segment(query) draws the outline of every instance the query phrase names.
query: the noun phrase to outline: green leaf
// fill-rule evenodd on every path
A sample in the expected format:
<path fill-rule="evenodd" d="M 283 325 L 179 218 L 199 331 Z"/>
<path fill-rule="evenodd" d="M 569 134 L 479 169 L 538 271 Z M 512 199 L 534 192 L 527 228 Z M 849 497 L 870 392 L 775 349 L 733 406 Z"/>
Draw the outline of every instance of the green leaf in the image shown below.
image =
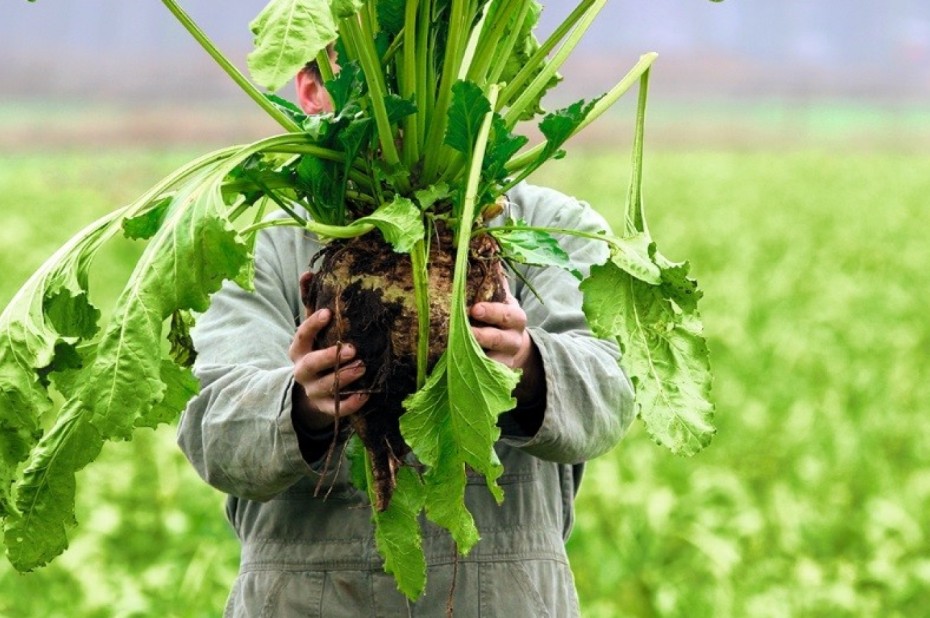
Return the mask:
<path fill-rule="evenodd" d="M 170 326 L 167 338 L 170 345 L 169 354 L 172 360 L 181 367 L 192 367 L 196 358 L 196 354 L 190 332 L 194 324 L 194 317 L 187 311 L 179 310 L 172 313 L 170 322 Z"/>
<path fill-rule="evenodd" d="M 663 294 L 674 302 L 684 313 L 693 314 L 697 313 L 697 304 L 703 293 L 697 286 L 697 282 L 688 276 L 691 267 L 688 262 L 673 263 L 656 251 L 652 258 L 660 269 L 661 273 L 660 277 Z"/>
<path fill-rule="evenodd" d="M 564 108 L 545 116 L 539 125 L 539 129 L 546 138 L 545 146 L 540 156 L 540 160 L 546 160 L 556 155 L 561 147 L 582 123 L 588 114 L 597 102 L 597 98 L 589 102 L 578 101 Z"/>
<path fill-rule="evenodd" d="M 136 419 L 135 427 L 143 427 L 155 428 L 160 424 L 173 422 L 178 418 L 188 403 L 199 391 L 199 382 L 189 368 L 180 366 L 171 360 L 165 359 L 161 362 L 160 378 L 164 383 L 166 387 L 160 400 L 156 402 L 148 412 Z"/>
<path fill-rule="evenodd" d="M 353 486 L 360 491 L 365 492 L 368 496 L 369 487 L 366 474 L 367 466 L 366 459 L 367 455 L 364 446 L 357 434 L 353 433 L 346 445 L 345 452 L 349 465 L 349 479 Z"/>
<path fill-rule="evenodd" d="M 54 427 L 44 437 L 31 454 L 31 463 L 25 470 L 18 486 L 16 505 L 20 510 L 7 515 L 4 540 L 10 562 L 20 571 L 30 571 L 45 564 L 68 546 L 68 533 L 77 523 L 74 515 L 75 471 L 82 469 L 99 455 L 104 439 L 78 404 L 63 409 Z"/>
<path fill-rule="evenodd" d="M 65 403 L 56 424 L 33 451 L 16 496 L 17 516 L 8 520 L 5 535 L 10 561 L 20 570 L 28 570 L 44 564 L 67 547 L 67 532 L 74 524 L 74 474 L 97 457 L 105 440 L 129 438 L 136 424 L 148 424 L 165 415 L 156 406 L 163 404 L 172 408 L 178 397 L 176 375 L 168 385 L 162 375 L 161 351 L 164 320 L 177 310 L 205 311 L 209 303 L 209 295 L 220 287 L 222 280 L 234 278 L 248 258 L 247 250 L 226 216 L 219 180 L 204 186 L 202 175 L 194 177 L 176 197 L 161 227 L 150 242 L 118 300 L 114 314 L 95 351 L 93 363 L 79 371 L 77 391 Z"/>
<path fill-rule="evenodd" d="M 333 178 L 341 177 L 340 171 L 344 166 L 337 162 L 324 160 L 311 156 L 303 156 L 295 170 L 297 177 L 298 186 L 310 201 L 309 210 L 313 219 L 320 223 L 336 225 L 344 225 L 345 221 L 340 215 L 342 204 L 340 197 L 340 187 L 338 183 L 333 182 Z"/>
<path fill-rule="evenodd" d="M 661 281 L 661 271 L 651 257 L 654 250 L 654 245 L 650 237 L 644 233 L 638 233 L 631 236 L 622 238 L 610 237 L 610 259 L 617 266 L 636 278 L 646 283 L 658 285 Z"/>
<path fill-rule="evenodd" d="M 332 5 L 332 10 L 335 17 L 339 19 L 344 19 L 354 16 L 364 6 L 365 2 L 362 0 L 330 0 Z"/>
<path fill-rule="evenodd" d="M 425 502 L 427 517 L 433 522 L 449 531 L 460 554 L 467 555 L 480 539 L 480 535 L 473 518 L 465 503 L 465 494 L 467 483 L 467 475 L 466 468 L 460 457 L 450 455 L 455 452 L 455 439 L 449 426 L 440 426 L 441 443 L 445 454 L 424 474 L 424 479 L 426 491 Z"/>
<path fill-rule="evenodd" d="M 380 553 L 384 558 L 384 570 L 394 575 L 399 590 L 410 599 L 418 599 L 422 594 L 426 584 L 427 567 L 422 545 L 420 526 L 418 516 L 424 507 L 425 495 L 423 484 L 416 472 L 411 467 L 401 467 L 396 476 L 397 485 L 388 508 L 383 513 L 373 509 L 373 518 L 375 525 L 375 540 Z"/>
<path fill-rule="evenodd" d="M 417 457 L 428 469 L 424 476 L 425 486 L 425 507 L 429 519 L 449 531 L 461 553 L 466 554 L 479 541 L 479 535 L 472 516 L 465 506 L 466 471 L 464 460 L 460 452 L 451 422 L 450 396 L 448 386 L 447 358 L 444 354 L 437 363 L 423 388 L 407 399 L 404 404 L 406 411 L 400 418 L 400 426 L 402 435 Z"/>
<path fill-rule="evenodd" d="M 75 366 L 73 348 L 83 338 L 91 338 L 96 332 L 99 312 L 88 299 L 87 270 L 100 247 L 119 230 L 120 212 L 115 212 L 86 227 L 45 262 L 20 289 L 0 315 L 0 336 L 4 342 L 0 349 L 0 516 L 13 513 L 11 487 L 19 468 L 42 435 L 39 420 L 52 406 L 47 389 L 49 374 Z"/>
<path fill-rule="evenodd" d="M 128 437 L 127 412 L 141 409 L 160 399 L 162 387 L 158 382 L 158 355 L 152 353 L 160 347 L 163 320 L 180 310 L 204 311 L 209 306 L 209 295 L 219 289 L 222 281 L 236 276 L 248 257 L 245 244 L 225 216 L 225 206 L 217 183 L 204 187 L 201 178 L 195 178 L 190 189 L 179 193 L 160 231 L 149 243 L 117 303 L 114 317 L 100 342 L 94 367 L 83 398 L 95 412 L 95 421 L 107 435 Z"/>
<path fill-rule="evenodd" d="M 39 377 L 45 387 L 51 383 L 55 383 L 56 389 L 61 377 L 70 373 L 84 365 L 84 358 L 85 354 L 81 347 L 65 342 L 59 342 L 55 347 L 53 364 L 51 366 L 42 368 L 38 370 Z"/>
<path fill-rule="evenodd" d="M 405 99 L 396 94 L 392 93 L 385 96 L 385 106 L 388 115 L 388 119 L 391 124 L 396 124 L 405 117 L 417 113 L 417 108 L 413 100 Z"/>
<path fill-rule="evenodd" d="M 362 95 L 364 83 L 358 61 L 348 61 L 341 64 L 339 72 L 325 84 L 327 92 L 330 96 L 333 103 L 334 110 L 341 115 L 350 103 L 359 100 Z"/>
<path fill-rule="evenodd" d="M 421 210 L 425 211 L 429 209 L 436 203 L 449 199 L 452 193 L 449 187 L 446 183 L 439 183 L 415 192 L 415 197 L 417 202 L 420 206 Z"/>
<path fill-rule="evenodd" d="M 168 196 L 156 201 L 149 209 L 142 213 L 132 217 L 128 217 L 122 221 L 123 232 L 126 238 L 133 239 L 147 239 L 152 237 L 157 231 L 161 225 L 172 202 L 172 198 Z"/>
<path fill-rule="evenodd" d="M 272 93 L 264 93 L 263 96 L 278 108 L 298 126 L 302 125 L 306 121 L 307 117 L 303 110 L 291 101 Z"/>
<path fill-rule="evenodd" d="M 401 163 L 390 164 L 381 158 L 376 158 L 371 162 L 373 171 L 371 175 L 374 179 L 384 181 L 390 189 L 398 193 L 406 193 L 397 188 L 401 186 L 409 187 L 410 171 Z"/>
<path fill-rule="evenodd" d="M 349 10 L 353 2 L 337 2 L 331 9 L 330 0 L 271 0 L 250 24 L 250 29 L 254 35 L 255 48 L 248 56 L 248 66 L 254 81 L 271 91 L 276 91 L 295 76 L 303 66 L 336 39 L 337 33 L 334 11 L 343 12 Z"/>
<path fill-rule="evenodd" d="M 381 30 L 392 36 L 396 36 L 404 27 L 406 0 L 379 0 L 376 5 L 378 22 Z"/>
<path fill-rule="evenodd" d="M 496 420 L 500 413 L 514 408 L 515 402 L 511 394 L 519 380 L 519 374 L 487 357 L 474 339 L 463 304 L 453 299 L 447 350 L 437 363 L 425 385 L 404 402 L 406 412 L 400 417 L 401 434 L 420 461 L 429 468 L 425 475 L 427 516 L 434 522 L 450 531 L 461 553 L 466 554 L 479 539 L 473 520 L 464 503 L 466 465 L 485 476 L 488 488 L 499 502 L 504 494 L 496 483 L 503 469 L 493 448 L 500 435 Z M 456 291 L 456 298 L 463 293 Z"/>
<path fill-rule="evenodd" d="M 498 500 L 502 500 L 503 494 L 495 481 L 503 471 L 493 448 L 501 433 L 496 421 L 500 413 L 513 409 L 516 403 L 511 394 L 519 381 L 520 374 L 487 357 L 474 338 L 463 304 L 451 317 L 450 330 L 448 378 L 452 427 L 466 465 L 485 476 L 489 488 Z"/>
<path fill-rule="evenodd" d="M 529 10 L 523 21 L 519 26 L 520 33 L 511 53 L 507 60 L 502 73 L 498 81 L 509 84 L 521 70 L 528 66 L 530 60 L 539 48 L 539 43 L 533 33 L 542 11 L 542 6 L 537 2 L 531 0 Z M 519 120 L 530 120 L 543 112 L 541 101 L 547 91 L 559 83 L 561 78 L 556 72 L 534 100 L 530 101 L 519 116 Z M 532 72 L 525 76 L 525 83 L 528 83 L 542 71 L 545 65 L 541 62 Z"/>
<path fill-rule="evenodd" d="M 516 406 L 512 394 L 521 374 L 487 357 L 475 339 L 467 314 L 465 296 L 471 226 L 475 216 L 475 204 L 480 166 L 490 130 L 490 103 L 475 138 L 474 155 L 470 163 L 459 227 L 450 311 L 449 330 L 446 350 L 422 388 L 404 401 L 405 412 L 400 419 L 401 433 L 414 453 L 427 467 L 425 475 L 427 517 L 450 532 L 460 552 L 467 553 L 479 539 L 473 520 L 465 505 L 466 466 L 483 475 L 492 494 L 499 503 L 504 497 L 497 481 L 503 470 L 494 448 L 501 434 L 496 422 L 499 415 Z M 496 100 L 497 88 L 492 87 L 490 101 Z"/>
<path fill-rule="evenodd" d="M 240 270 L 237 276 L 233 279 L 234 283 L 242 289 L 249 292 L 255 292 L 254 284 L 255 270 L 254 253 L 258 238 L 257 230 L 246 235 L 243 239 L 247 253 L 250 257 L 247 259 L 245 264 Z"/>
<path fill-rule="evenodd" d="M 490 104 L 479 86 L 471 82 L 465 81 L 458 81 L 452 87 L 452 99 L 448 113 L 448 120 L 444 143 L 469 158 L 475 146 L 475 142 L 485 116 L 490 110 Z"/>
<path fill-rule="evenodd" d="M 79 292 L 74 288 L 56 287 L 47 290 L 43 303 L 43 310 L 50 325 L 63 337 L 74 337 L 80 339 L 86 339 L 91 337 L 99 330 L 97 325 L 100 315 L 99 310 L 91 304 L 86 293 Z M 87 290 L 86 272 L 82 271 L 76 274 L 79 281 L 79 289 Z"/>
<path fill-rule="evenodd" d="M 365 150 L 370 144 L 373 134 L 374 120 L 369 117 L 361 117 L 354 120 L 339 130 L 338 139 L 344 149 L 345 157 L 346 161 L 344 167 L 348 170 L 358 153 Z"/>
<path fill-rule="evenodd" d="M 580 280 L 582 277 L 580 272 L 573 267 L 569 256 L 561 247 L 556 238 L 547 232 L 539 230 L 517 229 L 511 229 L 499 231 L 492 228 L 487 231 L 498 241 L 503 255 L 508 258 L 520 263 L 538 266 L 555 266 L 569 271 Z"/>
<path fill-rule="evenodd" d="M 516 135 L 511 132 L 500 114 L 495 113 L 492 123 L 491 135 L 483 164 L 483 171 L 482 176 L 485 181 L 492 181 L 503 182 L 507 176 L 506 164 L 527 144 L 529 140 L 526 136 Z"/>
<path fill-rule="evenodd" d="M 709 401 L 711 382 L 708 353 L 700 322 L 696 315 L 682 314 L 666 295 L 662 287 L 646 283 L 630 275 L 611 261 L 606 264 L 592 267 L 590 277 L 579 286 L 584 296 L 583 309 L 592 330 L 598 337 L 617 340 L 623 353 L 622 363 L 635 387 L 637 408 L 647 430 L 655 441 L 678 454 L 693 455 L 709 444 L 715 431 L 712 424 L 713 406 Z"/>
<path fill-rule="evenodd" d="M 50 375 L 50 380 L 55 389 L 68 400 L 80 388 L 81 370 L 93 362 L 96 349 L 96 342 L 86 342 L 73 348 L 73 355 L 67 366 L 62 365 L 58 370 Z"/>
<path fill-rule="evenodd" d="M 339 223 L 344 223 L 346 218 L 345 193 L 349 181 L 349 177 L 353 163 L 359 154 L 367 155 L 374 135 L 374 120 L 369 117 L 360 117 L 353 120 L 339 130 L 338 139 L 344 150 L 345 161 L 342 167 L 341 179 L 338 183 L 340 193 L 338 206 L 340 214 Z M 333 184 L 336 184 L 335 178 Z"/>
<path fill-rule="evenodd" d="M 387 242 L 391 244 L 397 253 L 409 253 L 414 244 L 424 238 L 425 230 L 420 210 L 412 200 L 396 195 L 392 202 L 383 205 L 370 215 L 356 220 L 353 225 L 373 225 L 379 229 Z"/>

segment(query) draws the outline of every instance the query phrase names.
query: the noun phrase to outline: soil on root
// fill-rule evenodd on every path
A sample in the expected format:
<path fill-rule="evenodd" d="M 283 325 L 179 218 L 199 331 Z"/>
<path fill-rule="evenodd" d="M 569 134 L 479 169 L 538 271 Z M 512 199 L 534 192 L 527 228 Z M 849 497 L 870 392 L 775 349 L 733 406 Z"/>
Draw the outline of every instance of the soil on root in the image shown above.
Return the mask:
<path fill-rule="evenodd" d="M 334 317 L 315 342 L 316 349 L 351 343 L 357 350 L 356 357 L 365 363 L 367 373 L 352 385 L 351 390 L 369 393 L 369 399 L 361 410 L 350 418 L 351 425 L 371 456 L 377 508 L 382 511 L 388 507 L 396 482 L 396 474 L 409 450 L 400 433 L 399 418 L 403 412 L 402 401 L 416 389 L 416 357 L 418 324 L 410 255 L 397 253 L 376 233 L 345 241 L 332 241 L 313 261 L 321 260 L 319 268 L 302 289 L 302 299 L 309 312 L 328 307 Z M 432 240 L 428 257 L 430 306 L 430 339 L 428 369 L 432 368 L 446 347 L 455 256 L 451 232 L 442 228 Z M 502 302 L 506 294 L 502 264 L 495 241 L 486 234 L 472 240 L 466 295 L 468 305 L 483 301 Z"/>

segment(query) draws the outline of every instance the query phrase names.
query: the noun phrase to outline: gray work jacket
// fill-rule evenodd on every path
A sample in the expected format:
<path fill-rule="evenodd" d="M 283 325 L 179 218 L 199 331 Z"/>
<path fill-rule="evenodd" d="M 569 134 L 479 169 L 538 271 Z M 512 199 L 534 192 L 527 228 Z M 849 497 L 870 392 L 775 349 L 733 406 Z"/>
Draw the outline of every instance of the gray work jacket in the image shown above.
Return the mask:
<path fill-rule="evenodd" d="M 199 320 L 193 334 L 198 354 L 195 370 L 203 389 L 183 412 L 178 443 L 204 480 L 228 495 L 227 515 L 242 544 L 240 570 L 224 614 L 236 617 L 444 616 L 455 576 L 453 606 L 456 616 L 563 617 L 579 615 L 577 598 L 564 544 L 573 522 L 573 502 L 583 462 L 606 452 L 617 443 L 633 419 L 632 389 L 617 364 L 618 352 L 615 344 L 594 338 L 585 324 L 576 278 L 559 268 L 525 268 L 526 279 L 543 299 L 537 298 L 518 277 L 510 285 L 528 317 L 530 332 L 544 363 L 547 391 L 543 424 L 535 435 L 527 436 L 505 414 L 501 418 L 502 438 L 495 447 L 505 470 L 500 482 L 506 497 L 499 507 L 481 478 L 469 478 L 465 500 L 482 538 L 468 556 L 457 559 L 448 533 L 425 521 L 423 543 L 429 566 L 426 592 L 416 603 L 406 603 L 375 549 L 368 499 L 348 482 L 346 462 L 335 462 L 323 473 L 321 463 L 303 460 L 291 417 L 292 369 L 287 352 L 297 325 L 305 316 L 297 282 L 319 247 L 312 236 L 297 228 L 279 227 L 263 231 L 256 247 L 255 293 L 247 293 L 228 281 Z M 568 228 L 598 232 L 606 223 L 588 207 L 554 191 L 523 184 L 510 193 L 511 214 L 535 226 Z M 561 243 L 582 270 L 607 258 L 603 244 L 566 236 Z M 313 497 L 319 482 L 327 497 Z"/>

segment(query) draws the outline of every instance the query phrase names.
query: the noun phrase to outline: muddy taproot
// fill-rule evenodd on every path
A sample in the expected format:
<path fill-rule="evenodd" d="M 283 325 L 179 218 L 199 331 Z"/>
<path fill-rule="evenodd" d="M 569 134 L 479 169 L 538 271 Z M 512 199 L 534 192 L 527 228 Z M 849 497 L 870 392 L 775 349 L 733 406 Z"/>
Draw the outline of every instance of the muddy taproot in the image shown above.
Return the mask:
<path fill-rule="evenodd" d="M 403 411 L 403 400 L 416 389 L 416 364 L 418 323 L 410 255 L 397 253 L 376 234 L 368 234 L 351 240 L 330 242 L 315 258 L 311 268 L 320 263 L 313 276 L 302 280 L 302 301 L 309 312 L 329 307 L 334 317 L 317 338 L 316 349 L 350 343 L 357 349 L 356 357 L 366 364 L 366 373 L 352 385 L 351 391 L 369 393 L 369 399 L 361 410 L 350 417 L 351 426 L 370 455 L 375 486 L 376 508 L 383 512 L 388 506 L 396 484 L 396 474 L 410 450 L 400 434 L 399 419 Z M 451 234 L 445 229 L 433 237 L 428 258 L 430 307 L 430 338 L 428 368 L 432 368 L 445 349 L 447 341 L 455 254 Z M 503 267 L 495 241 L 488 235 L 479 235 L 472 240 L 466 296 L 469 305 L 483 301 L 502 302 L 506 295 Z"/>

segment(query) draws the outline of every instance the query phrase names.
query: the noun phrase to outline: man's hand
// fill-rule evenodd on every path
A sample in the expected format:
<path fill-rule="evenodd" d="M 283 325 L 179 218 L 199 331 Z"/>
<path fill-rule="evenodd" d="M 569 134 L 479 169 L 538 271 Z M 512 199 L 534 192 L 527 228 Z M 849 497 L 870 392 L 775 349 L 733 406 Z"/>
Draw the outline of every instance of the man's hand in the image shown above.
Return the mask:
<path fill-rule="evenodd" d="M 339 397 L 337 413 L 337 393 L 362 376 L 366 369 L 360 360 L 352 361 L 356 353 L 354 346 L 347 344 L 316 350 L 312 347 L 317 335 L 332 317 L 329 309 L 322 309 L 310 315 L 298 328 L 289 350 L 289 356 L 294 365 L 294 375 L 295 381 L 293 411 L 295 420 L 311 431 L 319 431 L 331 427 L 338 413 L 339 417 L 350 415 L 358 411 L 368 399 L 368 394 L 357 393 Z"/>
<path fill-rule="evenodd" d="M 521 380 L 514 392 L 520 404 L 536 403 L 545 398 L 545 380 L 542 363 L 538 349 L 526 329 L 528 317 L 508 289 L 505 301 L 500 303 L 484 302 L 477 303 L 470 308 L 470 315 L 477 323 L 472 328 L 476 340 L 486 352 L 488 357 L 513 369 L 520 369 L 522 373 Z"/>
<path fill-rule="evenodd" d="M 526 329 L 527 319 L 517 300 L 508 291 L 505 301 L 500 303 L 480 302 L 472 306 L 470 312 L 471 317 L 482 324 L 471 327 L 479 344 L 486 352 L 488 357 L 513 369 L 524 369 L 532 355 L 534 345 Z"/>

